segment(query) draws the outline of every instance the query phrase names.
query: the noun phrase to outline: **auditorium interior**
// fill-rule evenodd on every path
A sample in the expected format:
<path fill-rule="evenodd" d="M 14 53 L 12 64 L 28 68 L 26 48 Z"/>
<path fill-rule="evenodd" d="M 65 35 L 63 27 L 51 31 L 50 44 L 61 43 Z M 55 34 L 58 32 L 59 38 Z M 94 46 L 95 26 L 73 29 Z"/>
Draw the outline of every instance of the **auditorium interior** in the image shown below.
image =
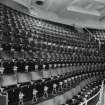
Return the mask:
<path fill-rule="evenodd" d="M 0 0 L 0 105 L 105 105 L 105 0 Z"/>

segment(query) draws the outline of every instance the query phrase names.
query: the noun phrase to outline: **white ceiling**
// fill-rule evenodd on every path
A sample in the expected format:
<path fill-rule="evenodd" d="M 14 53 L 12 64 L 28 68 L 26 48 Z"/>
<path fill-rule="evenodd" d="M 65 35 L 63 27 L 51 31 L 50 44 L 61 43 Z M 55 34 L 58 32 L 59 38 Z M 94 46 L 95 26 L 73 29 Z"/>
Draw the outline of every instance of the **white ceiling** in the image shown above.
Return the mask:
<path fill-rule="evenodd" d="M 31 5 L 34 9 L 34 7 L 40 8 L 44 10 L 53 12 L 57 14 L 58 16 L 68 18 L 75 18 L 75 17 L 79 19 L 84 19 L 82 18 L 86 19 L 89 18 L 87 19 L 91 18 L 98 19 L 102 18 L 105 12 L 105 0 L 43 0 L 45 1 L 44 5 L 40 6 L 35 3 L 38 0 L 31 0 Z"/>
<path fill-rule="evenodd" d="M 38 8 L 42 9 L 46 11 L 54 12 L 55 13 L 60 17 L 70 18 L 74 18 L 78 19 L 77 18 L 82 20 L 83 19 L 90 19 L 88 18 L 92 19 L 90 18 L 95 19 L 99 19 L 105 16 L 105 0 L 43 0 L 44 2 L 45 3 L 41 6 L 37 5 L 36 2 L 38 0 L 13 0 L 24 5 L 28 7 L 28 8 L 31 7 L 34 9 L 35 7 L 35 9 Z"/>
<path fill-rule="evenodd" d="M 56 14 L 59 18 L 68 19 L 73 19 L 77 21 L 79 20 L 81 21 L 85 21 L 83 22 L 90 20 L 94 21 L 92 20 L 94 20 L 98 22 L 101 21 L 102 24 L 102 21 L 105 21 L 105 0 L 43 0 L 44 2 L 43 6 L 42 4 L 41 6 L 36 4 L 36 1 L 38 0 L 13 0 L 27 7 L 31 10 L 36 12 L 36 10 L 41 10 L 52 13 Z"/>

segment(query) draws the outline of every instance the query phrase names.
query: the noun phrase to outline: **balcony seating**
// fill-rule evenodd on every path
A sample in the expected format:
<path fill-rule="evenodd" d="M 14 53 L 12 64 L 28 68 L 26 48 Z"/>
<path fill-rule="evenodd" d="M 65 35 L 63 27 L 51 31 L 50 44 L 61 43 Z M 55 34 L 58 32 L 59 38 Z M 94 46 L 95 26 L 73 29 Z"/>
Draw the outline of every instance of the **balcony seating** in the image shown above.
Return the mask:
<path fill-rule="evenodd" d="M 4 93 L 8 93 L 8 105 L 17 105 L 21 101 L 25 102 L 29 101 L 37 103 L 43 102 L 41 101 L 58 96 L 67 92 L 74 88 L 78 85 L 83 81 L 88 80 L 93 82 L 86 87 L 82 89 L 76 90 L 73 99 L 68 100 L 67 103 L 69 105 L 78 105 L 89 92 L 89 97 L 96 93 L 99 89 L 98 85 L 102 82 L 99 78 L 103 79 L 105 72 L 104 73 L 105 65 L 105 58 L 100 54 L 100 50 L 98 44 L 95 39 L 93 40 L 89 40 L 89 35 L 81 34 L 76 31 L 74 27 L 60 24 L 51 22 L 33 17 L 13 9 L 2 4 L 0 4 L 0 61 L 0 86 L 1 90 L 4 90 L 0 92 L 3 96 Z M 95 79 L 100 80 L 99 83 L 91 80 Z M 85 83 L 80 86 L 81 88 L 85 86 Z M 79 90 L 82 92 L 79 93 Z M 77 92 L 78 95 L 76 96 Z"/>
<path fill-rule="evenodd" d="M 78 94 L 78 95 L 73 96 L 73 98 L 69 100 L 67 100 L 66 104 L 71 105 L 80 105 L 80 103 L 85 101 L 85 99 L 88 99 L 95 95 L 98 91 L 99 92 L 101 84 L 101 82 L 100 81 L 96 81 L 90 84 L 87 85 L 89 86 L 84 87 Z"/>

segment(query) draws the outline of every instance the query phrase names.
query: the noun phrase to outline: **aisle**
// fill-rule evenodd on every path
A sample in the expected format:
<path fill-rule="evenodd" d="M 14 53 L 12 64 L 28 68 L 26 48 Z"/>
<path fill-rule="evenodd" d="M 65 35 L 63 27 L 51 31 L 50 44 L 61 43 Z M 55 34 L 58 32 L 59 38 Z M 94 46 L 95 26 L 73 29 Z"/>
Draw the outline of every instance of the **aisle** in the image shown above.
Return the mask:
<path fill-rule="evenodd" d="M 104 101 L 103 105 L 105 105 L 105 85 L 104 88 Z"/>
<path fill-rule="evenodd" d="M 104 91 L 102 98 L 102 100 L 100 104 L 95 104 L 98 105 L 105 105 L 105 85 L 104 88 L 103 93 Z"/>
<path fill-rule="evenodd" d="M 86 105 L 105 105 L 105 85 L 103 89 L 102 92 L 103 90 L 102 94 L 101 94 L 100 94 L 89 101 L 88 102 Z M 101 95 L 101 97 L 99 96 Z"/>
<path fill-rule="evenodd" d="M 103 97 L 103 100 L 101 104 L 101 105 L 105 105 L 105 85 L 104 88 L 103 92 L 104 92 L 102 99 Z"/>

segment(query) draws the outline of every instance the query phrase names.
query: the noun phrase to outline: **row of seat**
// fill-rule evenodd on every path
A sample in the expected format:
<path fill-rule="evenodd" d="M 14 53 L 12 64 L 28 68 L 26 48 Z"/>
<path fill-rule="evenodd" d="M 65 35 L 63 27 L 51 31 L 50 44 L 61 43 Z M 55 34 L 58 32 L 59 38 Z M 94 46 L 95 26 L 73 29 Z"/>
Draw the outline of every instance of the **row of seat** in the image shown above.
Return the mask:
<path fill-rule="evenodd" d="M 4 9 L 2 9 L 6 6 L 2 7 L 4 6 L 1 6 L 1 24 L 2 22 L 1 27 L 1 29 L 5 30 L 3 32 L 3 33 L 8 35 L 9 33 L 12 36 L 17 36 L 21 38 L 22 37 L 26 38 L 27 36 L 29 37 L 33 35 L 36 36 L 40 37 L 41 36 L 43 37 L 44 34 L 44 37 L 50 36 L 56 39 L 53 40 L 52 38 L 48 38 L 51 40 L 60 42 L 59 41 L 59 37 L 60 38 L 64 41 L 65 38 L 66 40 L 66 42 L 70 40 L 69 44 L 70 43 L 73 44 L 74 47 L 76 45 L 75 44 L 71 42 L 74 40 L 75 42 L 76 38 L 75 36 L 73 39 L 73 36 L 74 36 L 79 33 L 74 33 L 71 38 L 70 36 L 69 38 L 70 34 L 71 33 L 68 33 L 68 37 L 63 35 L 64 36 L 61 36 L 59 30 L 58 33 L 59 34 L 53 33 L 55 31 L 47 32 L 48 31 L 47 29 L 43 30 L 44 26 L 42 25 L 41 24 L 45 23 L 46 24 L 50 24 L 48 25 L 52 24 L 48 22 L 49 23 L 40 20 L 40 22 L 36 22 L 38 21 L 39 21 L 39 20 L 27 15 L 14 10 L 7 7 Z M 81 36 L 77 36 L 80 38 L 77 40 L 77 44 L 76 46 L 78 45 L 82 46 L 80 45 L 85 46 L 86 44 L 87 48 L 89 45 L 90 49 L 92 46 L 92 48 L 96 45 L 94 44 L 98 45 L 94 42 L 89 42 L 92 44 L 90 44 L 86 41 L 81 40 Z M 72 27 L 70 31 L 75 32 L 75 28 L 74 30 Z M 40 31 L 41 35 L 39 35 L 39 29 L 37 28 L 40 28 Z M 53 26 L 55 27 L 58 25 L 56 24 Z M 37 23 L 41 23 L 40 24 L 40 25 L 37 25 Z M 45 35 L 48 34 L 47 36 Z M 58 41 L 57 39 L 58 36 Z M 38 36 L 37 34 L 38 32 Z M 72 41 L 71 39 L 72 37 Z M 11 14 L 13 15 L 10 15 Z M 26 25 L 27 24 L 29 25 Z M 69 27 L 68 28 L 69 30 Z"/>
<path fill-rule="evenodd" d="M 95 73 L 91 73 L 81 74 L 77 76 L 74 76 L 72 77 L 66 74 L 65 75 L 61 75 L 56 77 L 49 78 L 36 81 L 21 83 L 15 85 L 3 87 L 1 89 L 1 94 L 5 94 L 4 95 L 8 93 L 9 103 L 8 101 L 9 105 L 17 105 L 19 103 L 24 102 L 31 101 L 35 103 L 37 103 L 41 102 L 46 99 L 51 98 L 57 95 L 59 95 L 77 86 L 77 84 L 78 84 L 82 81 L 86 79 L 90 78 L 94 76 L 97 77 L 97 76 L 102 79 L 103 76 L 102 76 L 104 72 L 97 73 L 93 72 Z M 85 93 L 86 89 L 83 94 L 83 96 L 86 92 Z M 72 105 L 76 105 L 78 104 L 74 104 Z M 20 105 L 22 105 L 21 103 Z M 93 93 L 92 94 L 93 96 Z"/>
<path fill-rule="evenodd" d="M 37 60 L 25 60 L 27 59 L 19 60 L 13 59 L 11 60 L 1 60 L 0 65 L 0 73 L 3 74 L 12 74 L 18 72 L 23 72 L 38 71 L 49 70 L 50 72 L 50 69 L 63 69 L 67 68 L 68 70 L 68 72 L 72 72 L 74 70 L 77 72 L 87 72 L 90 71 L 88 72 L 103 70 L 105 69 L 105 67 L 104 61 L 102 62 L 103 61 L 99 62 L 95 62 L 91 63 L 93 62 L 87 63 L 88 62 L 82 63 L 76 63 L 75 59 L 73 63 L 73 60 L 72 62 L 68 61 L 41 61 L 41 62 Z M 67 71 L 66 69 L 65 72 Z"/>
<path fill-rule="evenodd" d="M 96 81 L 94 82 L 89 84 L 82 89 L 77 95 L 73 96 L 73 98 L 69 100 L 67 100 L 66 104 L 63 105 L 81 105 L 81 103 L 85 101 L 86 100 L 87 100 L 93 96 L 98 92 L 99 92 L 101 85 L 101 81 L 99 80 L 100 81 Z"/>
<path fill-rule="evenodd" d="M 7 18 L 9 18 L 14 17 L 12 19 L 16 20 L 16 18 L 20 20 L 18 21 L 21 21 L 25 24 L 29 26 L 30 26 L 31 29 L 31 24 L 33 24 L 33 22 L 37 25 L 42 28 L 49 28 L 47 29 L 54 31 L 52 32 L 57 31 L 60 33 L 61 32 L 65 33 L 69 33 L 69 29 L 64 27 L 63 28 L 63 24 L 62 26 L 58 24 L 50 23 L 52 22 L 47 22 L 48 24 L 47 23 L 46 25 L 46 21 L 42 21 L 41 19 L 36 19 L 36 21 L 33 17 L 26 15 L 22 16 L 24 15 L 19 12 L 14 10 L 12 10 L 9 8 L 5 7 L 5 10 L 2 9 L 4 8 L 3 5 L 1 5 L 1 10 L 2 8 L 1 14 L 1 16 L 4 12 Z M 70 32 L 73 34 L 74 32 L 75 31 Z"/>
<path fill-rule="evenodd" d="M 90 33 L 91 31 L 94 36 L 95 34 L 95 37 L 101 41 L 105 41 L 105 37 L 104 33 L 105 35 L 105 30 L 99 29 L 89 29 L 90 31 Z"/>
<path fill-rule="evenodd" d="M 41 49 L 45 48 L 46 50 L 50 50 L 50 51 L 54 50 L 57 51 L 58 49 L 58 52 L 66 52 L 64 53 L 76 52 L 80 53 L 82 52 L 88 55 L 88 53 L 91 55 L 97 53 L 97 46 L 90 45 L 92 44 L 89 42 L 87 43 L 79 41 L 77 42 L 78 41 L 73 41 L 73 39 L 71 40 L 70 38 L 70 41 L 59 38 L 61 37 L 56 38 L 58 37 L 50 37 L 50 35 L 48 36 L 44 33 L 45 35 L 41 37 L 40 33 L 39 35 L 37 35 L 30 33 L 21 33 L 21 34 L 10 32 L 8 29 L 9 33 L 8 32 L 4 32 L 5 29 L 2 30 L 0 30 L 1 36 L 0 34 L 1 43 L 2 41 L 1 45 L 2 47 L 2 44 L 5 44 L 5 47 L 8 43 L 11 47 L 16 46 L 16 44 L 19 44 L 20 47 L 25 44 L 24 48 L 25 46 L 27 47 L 29 46 L 30 48 L 35 47 L 32 49 L 38 48 L 36 49 Z M 30 37 L 29 35 L 27 38 L 27 34 L 30 35 L 34 35 Z M 15 30 L 14 30 L 15 32 L 17 31 Z M 15 35 L 15 36 L 13 35 L 14 33 Z M 87 47 L 87 48 L 84 47 L 88 46 Z"/>
<path fill-rule="evenodd" d="M 44 41 L 35 39 L 36 40 L 34 40 L 30 38 L 29 37 L 29 41 L 27 41 L 20 39 L 16 37 L 15 40 L 13 38 L 14 42 L 10 41 L 9 42 L 5 40 L 9 40 L 8 36 L 6 36 L 2 39 L 3 41 L 2 43 L 1 41 L 0 48 L 1 50 L 8 51 L 14 50 L 15 51 L 20 51 L 22 50 L 27 51 L 32 50 L 34 53 L 36 49 L 37 50 L 52 52 L 55 52 L 59 54 L 59 53 L 63 53 L 72 54 L 74 53 L 78 55 L 79 54 L 85 56 L 97 56 L 99 55 L 99 51 L 96 49 L 85 48 L 79 47 L 75 47 L 67 45 L 66 46 L 61 44 L 58 45 L 54 43 Z"/>

